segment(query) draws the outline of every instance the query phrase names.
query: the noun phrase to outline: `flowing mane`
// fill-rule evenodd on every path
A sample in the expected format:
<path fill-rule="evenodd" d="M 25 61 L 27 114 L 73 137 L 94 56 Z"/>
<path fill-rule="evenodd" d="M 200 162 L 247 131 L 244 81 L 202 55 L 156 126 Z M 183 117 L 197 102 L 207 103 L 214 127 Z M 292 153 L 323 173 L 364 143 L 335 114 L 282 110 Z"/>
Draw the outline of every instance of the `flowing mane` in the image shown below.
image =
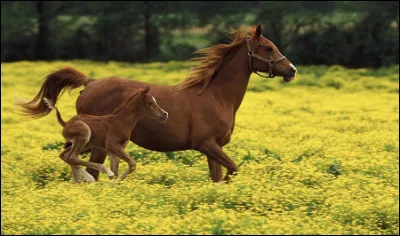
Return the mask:
<path fill-rule="evenodd" d="M 127 99 L 124 101 L 118 106 L 117 106 L 111 114 L 114 115 L 116 115 L 121 110 L 126 107 L 128 103 L 129 103 L 133 100 L 138 100 L 143 97 L 145 93 L 149 92 L 150 88 L 149 85 L 147 85 L 144 90 L 139 90 L 133 94 Z M 135 103 L 137 102 L 135 101 L 134 101 Z M 139 104 L 138 107 L 139 109 Z"/>
<path fill-rule="evenodd" d="M 243 43 L 245 39 L 249 36 L 246 32 L 250 32 L 251 36 L 255 34 L 256 26 L 252 26 L 247 30 L 240 30 L 232 32 L 231 42 L 228 44 L 220 44 L 198 50 L 194 53 L 202 56 L 190 59 L 190 61 L 196 62 L 199 64 L 191 68 L 187 77 L 184 81 L 177 86 L 177 90 L 182 90 L 190 87 L 194 87 L 200 85 L 203 87 L 199 92 L 200 93 L 205 89 L 214 76 L 220 69 L 223 64 L 225 58 L 236 48 Z"/>

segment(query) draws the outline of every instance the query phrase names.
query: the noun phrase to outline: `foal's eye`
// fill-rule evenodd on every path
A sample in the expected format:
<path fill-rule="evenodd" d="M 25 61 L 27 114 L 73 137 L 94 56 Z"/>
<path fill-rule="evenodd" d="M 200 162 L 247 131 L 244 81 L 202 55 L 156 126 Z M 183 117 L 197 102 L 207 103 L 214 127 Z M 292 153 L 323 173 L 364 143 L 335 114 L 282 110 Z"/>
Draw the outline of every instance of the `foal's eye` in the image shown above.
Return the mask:
<path fill-rule="evenodd" d="M 273 48 L 269 46 L 267 46 L 266 49 L 267 51 L 272 52 L 273 50 Z"/>

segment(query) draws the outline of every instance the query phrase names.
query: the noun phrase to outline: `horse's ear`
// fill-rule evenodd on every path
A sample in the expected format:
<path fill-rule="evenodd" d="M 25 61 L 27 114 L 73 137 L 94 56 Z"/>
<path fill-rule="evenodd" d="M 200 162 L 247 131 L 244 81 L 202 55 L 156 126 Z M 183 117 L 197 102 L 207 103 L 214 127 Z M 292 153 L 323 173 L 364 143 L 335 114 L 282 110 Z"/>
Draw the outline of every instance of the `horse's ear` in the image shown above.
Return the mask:
<path fill-rule="evenodd" d="M 150 87 L 147 83 L 147 86 L 142 90 L 141 95 L 143 96 L 149 92 L 150 91 Z"/>
<path fill-rule="evenodd" d="M 261 35 L 262 31 L 262 27 L 261 24 L 258 24 L 256 28 L 255 37 L 257 40 Z"/>

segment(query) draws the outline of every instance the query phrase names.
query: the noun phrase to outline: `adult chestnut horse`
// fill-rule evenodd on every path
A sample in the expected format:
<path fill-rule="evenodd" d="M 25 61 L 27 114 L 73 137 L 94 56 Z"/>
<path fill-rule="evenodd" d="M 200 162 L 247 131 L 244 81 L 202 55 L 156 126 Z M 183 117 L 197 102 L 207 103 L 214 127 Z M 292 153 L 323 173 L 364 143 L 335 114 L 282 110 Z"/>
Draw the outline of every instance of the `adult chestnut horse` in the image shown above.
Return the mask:
<path fill-rule="evenodd" d="M 169 113 L 169 119 L 167 123 L 163 124 L 146 119 L 140 120 L 131 135 L 130 140 L 141 147 L 151 150 L 164 152 L 168 151 L 193 150 L 199 151 L 207 156 L 211 178 L 215 182 L 229 179 L 229 175 L 237 171 L 238 167 L 223 151 L 222 147 L 229 142 L 234 129 L 236 113 L 240 106 L 245 94 L 251 73 L 266 72 L 269 78 L 276 76 L 282 76 L 285 82 L 293 80 L 296 74 L 296 69 L 288 59 L 281 54 L 276 46 L 269 40 L 262 36 L 262 27 L 250 27 L 250 36 L 245 32 L 240 31 L 236 32 L 232 41 L 228 44 L 219 44 L 198 51 L 203 55 L 195 59 L 199 64 L 191 69 L 189 76 L 181 83 L 174 86 L 150 85 L 152 94 L 163 108 Z M 122 102 L 126 100 L 133 90 L 145 85 L 145 83 L 116 77 L 112 77 L 99 80 L 90 79 L 81 73 L 71 68 L 66 68 L 48 75 L 36 97 L 32 101 L 20 105 L 27 114 L 36 118 L 45 116 L 51 111 L 42 101 L 44 96 L 55 102 L 62 91 L 67 88 L 72 89 L 84 85 L 84 89 L 79 96 L 76 103 L 77 114 L 105 115 L 110 113 Z M 90 161 L 103 164 L 106 156 L 106 152 L 93 147 Z M 98 176 L 98 170 L 87 169 L 97 180 Z M 222 175 L 221 165 L 228 170 L 224 179 Z"/>

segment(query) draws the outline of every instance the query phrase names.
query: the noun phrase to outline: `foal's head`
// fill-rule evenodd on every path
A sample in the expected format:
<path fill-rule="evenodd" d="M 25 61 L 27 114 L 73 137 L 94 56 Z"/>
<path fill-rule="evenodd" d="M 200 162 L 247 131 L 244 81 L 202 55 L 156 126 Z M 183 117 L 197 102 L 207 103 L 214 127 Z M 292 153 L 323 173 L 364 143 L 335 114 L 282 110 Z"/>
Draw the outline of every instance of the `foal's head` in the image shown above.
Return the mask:
<path fill-rule="evenodd" d="M 256 55 L 261 57 L 266 60 L 261 60 L 253 56 L 251 59 L 251 66 L 254 71 L 265 72 L 270 74 L 283 77 L 285 82 L 288 82 L 294 79 L 297 71 L 293 64 L 289 60 L 283 56 L 275 45 L 271 41 L 266 38 L 262 36 L 262 28 L 259 24 L 253 32 L 252 31 L 252 36 L 247 43 L 250 48 L 252 52 L 248 52 L 250 57 L 250 54 Z"/>
<path fill-rule="evenodd" d="M 127 106 L 131 108 L 136 112 L 138 117 L 147 116 L 147 117 L 159 119 L 164 123 L 166 122 L 168 118 L 168 114 L 166 111 L 159 107 L 157 103 L 155 98 L 150 94 L 149 93 L 150 88 L 148 84 L 146 87 L 140 90 L 131 97 L 127 102 Z"/>

